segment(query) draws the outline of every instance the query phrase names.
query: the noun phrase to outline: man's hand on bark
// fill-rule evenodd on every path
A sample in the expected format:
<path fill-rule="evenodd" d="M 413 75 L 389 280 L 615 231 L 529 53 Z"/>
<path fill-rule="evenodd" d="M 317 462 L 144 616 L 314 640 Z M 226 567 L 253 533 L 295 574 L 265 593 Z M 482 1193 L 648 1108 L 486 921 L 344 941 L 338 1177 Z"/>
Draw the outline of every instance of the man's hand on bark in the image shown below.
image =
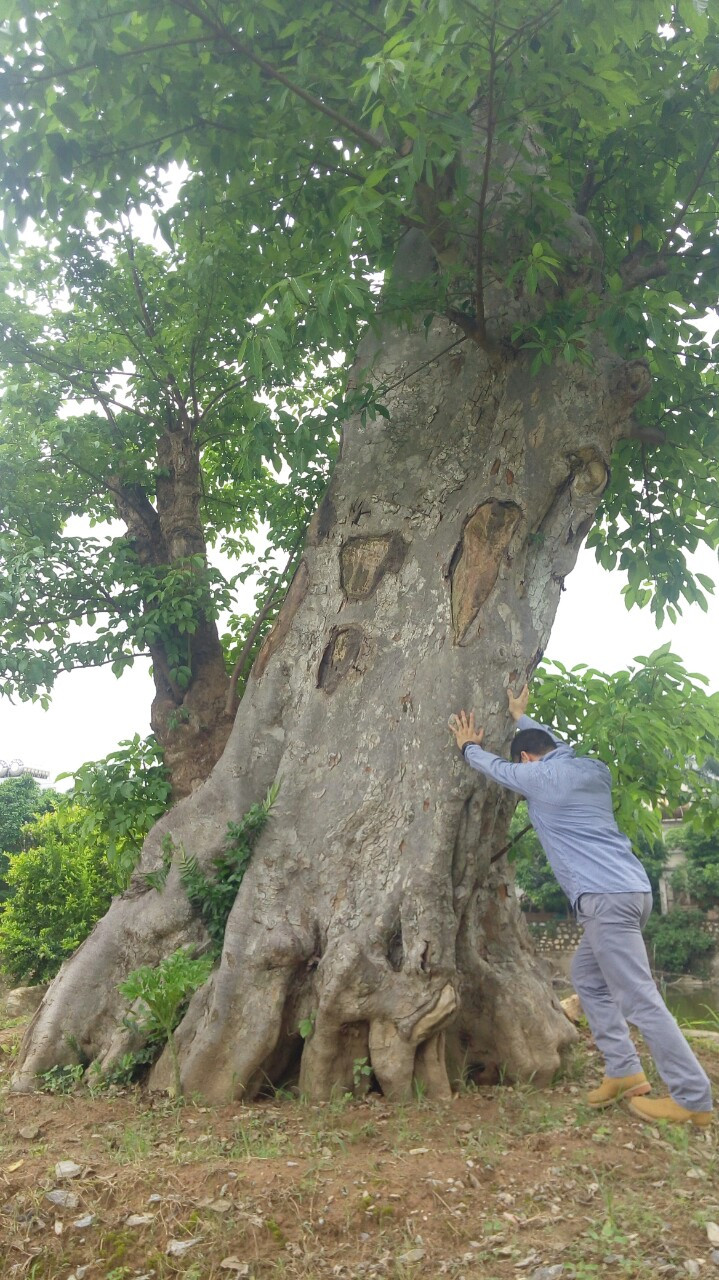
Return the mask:
<path fill-rule="evenodd" d="M 527 684 L 515 698 L 510 688 L 507 691 L 509 710 L 512 717 L 516 722 L 526 713 L 529 697 L 529 689 Z"/>
<path fill-rule="evenodd" d="M 468 717 L 466 712 L 463 710 L 451 716 L 448 723 L 450 731 L 454 735 L 457 747 L 461 750 L 468 743 L 481 744 L 483 740 L 483 729 L 475 727 L 474 711 L 470 712 Z"/>

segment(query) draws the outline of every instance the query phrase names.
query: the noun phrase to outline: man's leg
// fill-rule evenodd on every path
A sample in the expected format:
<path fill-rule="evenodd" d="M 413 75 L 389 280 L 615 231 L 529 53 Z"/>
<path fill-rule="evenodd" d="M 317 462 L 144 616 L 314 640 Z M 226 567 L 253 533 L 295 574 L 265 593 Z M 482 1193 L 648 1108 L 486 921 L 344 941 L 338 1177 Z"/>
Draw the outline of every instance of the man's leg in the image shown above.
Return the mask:
<path fill-rule="evenodd" d="M 612 996 L 585 931 L 572 961 L 571 977 L 597 1046 L 604 1057 L 606 1076 L 614 1079 L 637 1074 L 642 1070 L 639 1057 L 630 1037 L 628 1025 Z"/>
<path fill-rule="evenodd" d="M 656 988 L 641 931 L 651 911 L 651 895 L 638 893 L 583 894 L 577 916 L 584 929 L 583 941 L 590 948 L 604 979 L 609 992 L 624 1018 L 638 1028 L 646 1042 L 662 1078 L 668 1086 L 671 1097 L 690 1112 L 709 1112 L 712 1106 L 710 1082 Z"/>

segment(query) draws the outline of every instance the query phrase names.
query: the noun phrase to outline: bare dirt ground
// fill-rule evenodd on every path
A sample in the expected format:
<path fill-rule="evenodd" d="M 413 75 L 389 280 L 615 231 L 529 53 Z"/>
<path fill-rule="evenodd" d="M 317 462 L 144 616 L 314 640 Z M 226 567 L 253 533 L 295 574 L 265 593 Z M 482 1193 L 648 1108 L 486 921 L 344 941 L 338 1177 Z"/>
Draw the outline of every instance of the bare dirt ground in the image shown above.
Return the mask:
<path fill-rule="evenodd" d="M 458 1280 L 590 1280 L 594 1277 L 719 1277 L 719 1239 L 718 1125 L 702 1132 L 643 1125 L 621 1106 L 597 1114 L 583 1103 L 584 1091 L 602 1072 L 586 1032 L 561 1081 L 548 1090 L 494 1086 L 469 1089 L 443 1108 L 422 1102 L 392 1109 L 377 1095 L 316 1106 L 282 1096 L 245 1107 L 176 1106 L 135 1089 L 92 1097 L 80 1086 L 70 1095 L 11 1096 L 6 1086 L 23 1027 L 18 1024 L 0 1032 L 0 1276 L 5 1280 L 122 1280 L 176 1277 L 199 1280 L 238 1276 L 255 1280 L 371 1277 L 400 1280 L 445 1276 Z M 698 1050 L 708 1071 L 719 1085 L 719 1051 L 700 1042 Z"/>

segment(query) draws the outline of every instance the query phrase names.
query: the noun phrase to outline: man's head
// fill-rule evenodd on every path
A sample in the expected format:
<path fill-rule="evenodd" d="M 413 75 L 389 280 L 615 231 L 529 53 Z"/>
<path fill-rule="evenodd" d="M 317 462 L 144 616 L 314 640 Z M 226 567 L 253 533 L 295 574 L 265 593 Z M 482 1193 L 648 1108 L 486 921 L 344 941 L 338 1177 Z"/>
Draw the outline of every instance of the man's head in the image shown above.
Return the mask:
<path fill-rule="evenodd" d="M 521 730 L 514 736 L 510 746 L 510 757 L 513 762 L 518 763 L 533 762 L 540 759 L 556 748 L 557 744 L 550 734 L 543 730 L 534 728 Z"/>

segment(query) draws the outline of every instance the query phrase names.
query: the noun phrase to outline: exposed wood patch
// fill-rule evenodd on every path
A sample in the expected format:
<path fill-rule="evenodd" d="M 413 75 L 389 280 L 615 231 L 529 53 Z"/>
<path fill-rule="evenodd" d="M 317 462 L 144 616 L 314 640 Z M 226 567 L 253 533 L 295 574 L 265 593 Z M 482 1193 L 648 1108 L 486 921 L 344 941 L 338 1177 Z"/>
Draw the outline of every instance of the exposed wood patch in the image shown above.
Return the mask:
<path fill-rule="evenodd" d="M 341 628 L 333 628 L 330 634 L 330 639 L 324 651 L 318 668 L 317 686 L 329 694 L 333 693 L 354 665 L 361 651 L 363 639 L 363 632 L 359 627 L 350 626 Z"/>
<path fill-rule="evenodd" d="M 404 561 L 408 548 L 402 537 L 396 533 L 375 536 L 358 536 L 347 539 L 343 545 L 340 554 L 341 585 L 348 601 L 356 601 L 369 598 L 374 592 L 382 579 L 388 572 L 396 573 Z"/>
<path fill-rule="evenodd" d="M 262 676 L 270 659 L 279 647 L 288 633 L 292 621 L 307 593 L 309 585 L 309 572 L 304 558 L 300 563 L 291 583 L 278 617 L 263 645 L 256 659 L 252 673 L 257 680 Z"/>
<path fill-rule="evenodd" d="M 460 644 L 496 582 L 502 561 L 521 516 L 521 510 L 515 503 L 492 500 L 479 506 L 466 522 L 450 564 L 452 621 L 456 643 Z"/>

